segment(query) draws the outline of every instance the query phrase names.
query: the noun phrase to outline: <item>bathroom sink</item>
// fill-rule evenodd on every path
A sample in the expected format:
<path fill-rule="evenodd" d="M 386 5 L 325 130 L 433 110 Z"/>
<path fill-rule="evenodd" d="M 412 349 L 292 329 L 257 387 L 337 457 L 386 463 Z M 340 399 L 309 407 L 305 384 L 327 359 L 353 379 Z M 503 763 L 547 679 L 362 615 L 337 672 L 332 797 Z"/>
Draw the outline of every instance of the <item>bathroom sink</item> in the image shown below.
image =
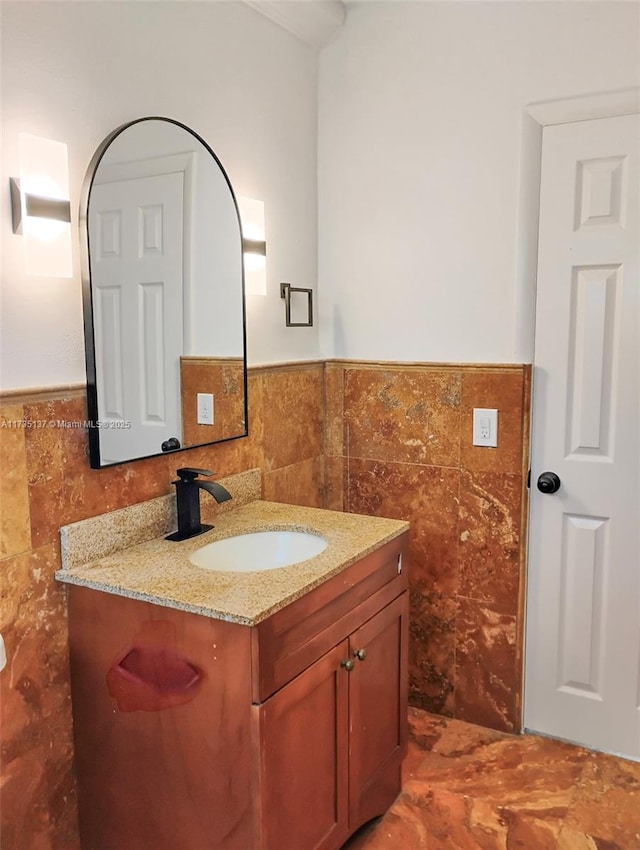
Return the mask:
<path fill-rule="evenodd" d="M 206 545 L 193 552 L 189 557 L 191 563 L 203 569 L 218 571 L 243 572 L 265 571 L 292 565 L 311 558 L 321 553 L 328 545 L 327 540 L 321 536 L 305 532 L 280 530 L 249 533 L 221 539 Z"/>

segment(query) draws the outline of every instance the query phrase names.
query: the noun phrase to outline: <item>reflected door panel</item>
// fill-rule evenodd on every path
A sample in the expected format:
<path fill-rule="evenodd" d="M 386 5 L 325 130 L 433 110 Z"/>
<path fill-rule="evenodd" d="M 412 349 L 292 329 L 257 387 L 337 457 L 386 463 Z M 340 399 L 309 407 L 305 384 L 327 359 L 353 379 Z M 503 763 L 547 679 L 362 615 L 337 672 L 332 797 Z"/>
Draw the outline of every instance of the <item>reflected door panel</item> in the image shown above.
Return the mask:
<path fill-rule="evenodd" d="M 176 173 L 94 186 L 90 226 L 98 238 L 92 253 L 95 320 L 94 326 L 97 369 L 97 394 L 102 424 L 100 442 L 102 462 L 110 463 L 137 458 L 153 445 L 159 453 L 162 442 L 180 433 L 179 363 L 182 350 L 183 303 L 182 298 L 183 206 L 182 175 Z"/>

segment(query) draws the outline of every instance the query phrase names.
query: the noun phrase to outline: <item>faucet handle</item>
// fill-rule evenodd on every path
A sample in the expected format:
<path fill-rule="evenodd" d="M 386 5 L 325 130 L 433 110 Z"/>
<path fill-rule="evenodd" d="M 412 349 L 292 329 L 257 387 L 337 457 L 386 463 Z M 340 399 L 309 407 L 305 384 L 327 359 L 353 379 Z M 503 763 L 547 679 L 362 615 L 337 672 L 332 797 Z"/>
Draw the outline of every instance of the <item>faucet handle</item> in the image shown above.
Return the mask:
<path fill-rule="evenodd" d="M 213 476 L 215 473 L 209 470 L 196 468 L 181 468 L 177 470 L 177 474 L 180 480 L 186 482 L 193 481 L 200 475 L 209 476 Z"/>

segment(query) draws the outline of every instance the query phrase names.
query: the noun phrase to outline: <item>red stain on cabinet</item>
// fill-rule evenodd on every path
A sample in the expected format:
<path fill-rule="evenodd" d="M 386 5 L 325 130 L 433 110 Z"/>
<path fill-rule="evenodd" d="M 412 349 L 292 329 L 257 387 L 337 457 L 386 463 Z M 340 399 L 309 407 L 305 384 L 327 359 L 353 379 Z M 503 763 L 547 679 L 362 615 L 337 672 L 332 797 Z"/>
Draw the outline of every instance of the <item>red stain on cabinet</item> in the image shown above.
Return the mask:
<path fill-rule="evenodd" d="M 164 621 L 151 621 L 143 624 L 142 629 L 134 638 L 131 645 L 108 671 L 106 677 L 109 693 L 117 702 L 119 710 L 123 712 L 142 711 L 158 711 L 191 701 L 197 694 L 202 678 L 201 671 L 177 652 L 175 628 L 172 623 Z"/>

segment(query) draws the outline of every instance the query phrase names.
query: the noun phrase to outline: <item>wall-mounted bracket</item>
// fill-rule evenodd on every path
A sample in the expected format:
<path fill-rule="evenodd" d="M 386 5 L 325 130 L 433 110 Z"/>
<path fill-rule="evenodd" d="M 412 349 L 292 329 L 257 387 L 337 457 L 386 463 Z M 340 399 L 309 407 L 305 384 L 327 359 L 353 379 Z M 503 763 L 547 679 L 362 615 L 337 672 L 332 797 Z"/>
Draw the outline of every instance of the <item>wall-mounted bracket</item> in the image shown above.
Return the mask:
<path fill-rule="evenodd" d="M 285 301 L 285 322 L 287 327 L 309 327 L 313 326 L 313 293 L 312 289 L 294 287 L 287 283 L 280 283 L 280 290 L 281 296 Z M 304 321 L 291 321 L 292 311 L 291 306 L 292 298 L 292 294 L 297 294 L 306 295 L 306 306 L 302 309 L 306 309 L 307 319 Z"/>

